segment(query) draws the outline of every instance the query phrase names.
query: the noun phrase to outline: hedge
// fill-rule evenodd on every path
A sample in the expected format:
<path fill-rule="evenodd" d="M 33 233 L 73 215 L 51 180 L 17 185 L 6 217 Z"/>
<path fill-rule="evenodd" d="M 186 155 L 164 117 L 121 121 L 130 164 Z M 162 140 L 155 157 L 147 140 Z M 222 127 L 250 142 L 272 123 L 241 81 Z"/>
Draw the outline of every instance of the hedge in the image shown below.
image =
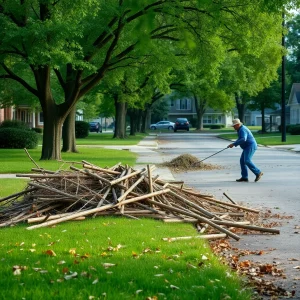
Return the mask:
<path fill-rule="evenodd" d="M 76 138 L 86 138 L 89 134 L 89 123 L 84 121 L 75 121 L 75 134 Z"/>
<path fill-rule="evenodd" d="M 0 142 L 1 140 L 0 148 L 15 149 L 21 149 L 25 148 L 30 149 L 36 148 L 38 145 L 38 134 L 34 131 L 26 129 L 15 128 L 11 127 L 12 128 L 7 128 L 3 127 L 5 128 L 0 128 Z"/>
<path fill-rule="evenodd" d="M 17 128 L 25 130 L 30 130 L 27 124 L 21 121 L 17 120 L 5 120 L 1 123 L 0 128 Z"/>

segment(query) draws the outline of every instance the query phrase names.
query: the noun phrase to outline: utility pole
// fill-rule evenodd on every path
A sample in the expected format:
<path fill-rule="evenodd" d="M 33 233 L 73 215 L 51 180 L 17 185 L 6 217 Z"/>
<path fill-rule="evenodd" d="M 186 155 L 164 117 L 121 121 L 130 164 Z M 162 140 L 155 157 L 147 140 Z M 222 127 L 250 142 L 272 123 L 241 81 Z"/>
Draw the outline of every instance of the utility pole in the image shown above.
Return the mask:
<path fill-rule="evenodd" d="M 281 108 L 281 127 L 282 137 L 281 141 L 284 142 L 286 142 L 286 112 L 285 108 L 286 104 L 285 101 L 285 55 L 283 55 L 282 58 L 282 90 L 281 97 L 282 95 Z M 284 32 L 285 24 L 285 14 L 284 9 L 283 7 L 282 16 L 282 31 L 283 29 L 282 36 L 282 45 L 284 49 L 285 47 L 285 36 Z"/>

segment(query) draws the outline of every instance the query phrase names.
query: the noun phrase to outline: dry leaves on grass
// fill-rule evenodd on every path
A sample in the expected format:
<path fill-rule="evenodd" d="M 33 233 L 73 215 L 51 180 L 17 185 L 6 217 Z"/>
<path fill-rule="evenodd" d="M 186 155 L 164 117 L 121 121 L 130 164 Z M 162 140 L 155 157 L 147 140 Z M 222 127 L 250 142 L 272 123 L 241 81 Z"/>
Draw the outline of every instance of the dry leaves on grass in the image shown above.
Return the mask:
<path fill-rule="evenodd" d="M 167 162 L 166 162 L 160 165 L 170 168 L 172 171 L 176 172 L 180 172 L 198 170 L 206 170 L 223 169 L 223 167 L 218 165 L 208 164 L 206 164 L 202 162 L 196 157 L 192 155 L 188 154 L 183 154 Z"/>
<path fill-rule="evenodd" d="M 241 257 L 251 254 L 262 255 L 266 252 L 260 251 L 242 250 L 231 246 L 230 242 L 227 240 L 218 240 L 216 241 L 210 242 L 211 248 L 213 251 L 215 253 L 235 271 L 240 274 L 246 275 L 248 279 L 250 284 L 254 286 L 255 291 L 260 295 L 270 296 L 274 299 L 279 299 L 276 297 L 293 298 L 295 294 L 295 290 L 290 292 L 282 288 L 277 286 L 272 282 L 272 278 L 287 278 L 282 269 L 277 268 L 276 264 L 267 264 L 269 263 L 262 264 L 248 260 L 241 260 Z"/>

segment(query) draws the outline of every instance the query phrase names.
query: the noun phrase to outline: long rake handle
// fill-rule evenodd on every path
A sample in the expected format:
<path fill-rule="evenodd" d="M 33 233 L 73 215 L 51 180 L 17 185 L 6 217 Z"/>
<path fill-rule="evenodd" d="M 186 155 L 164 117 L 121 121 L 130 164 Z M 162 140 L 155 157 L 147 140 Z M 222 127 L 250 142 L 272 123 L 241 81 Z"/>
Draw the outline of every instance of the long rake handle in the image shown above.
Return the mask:
<path fill-rule="evenodd" d="M 229 148 L 227 147 L 223 149 L 207 157 L 200 161 L 198 162 L 201 162 L 219 153 Z"/>

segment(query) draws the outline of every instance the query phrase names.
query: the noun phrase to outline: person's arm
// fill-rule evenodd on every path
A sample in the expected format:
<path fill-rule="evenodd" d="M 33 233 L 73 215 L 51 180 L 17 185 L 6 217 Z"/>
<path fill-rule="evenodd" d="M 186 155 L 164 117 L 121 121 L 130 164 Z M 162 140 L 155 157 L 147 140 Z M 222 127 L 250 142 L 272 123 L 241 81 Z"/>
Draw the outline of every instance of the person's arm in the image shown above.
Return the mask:
<path fill-rule="evenodd" d="M 238 138 L 235 142 L 230 144 L 229 146 L 228 144 L 228 148 L 236 147 L 238 146 L 247 140 L 247 138 L 248 134 L 246 130 L 245 130 L 241 127 L 239 131 L 238 132 Z"/>

